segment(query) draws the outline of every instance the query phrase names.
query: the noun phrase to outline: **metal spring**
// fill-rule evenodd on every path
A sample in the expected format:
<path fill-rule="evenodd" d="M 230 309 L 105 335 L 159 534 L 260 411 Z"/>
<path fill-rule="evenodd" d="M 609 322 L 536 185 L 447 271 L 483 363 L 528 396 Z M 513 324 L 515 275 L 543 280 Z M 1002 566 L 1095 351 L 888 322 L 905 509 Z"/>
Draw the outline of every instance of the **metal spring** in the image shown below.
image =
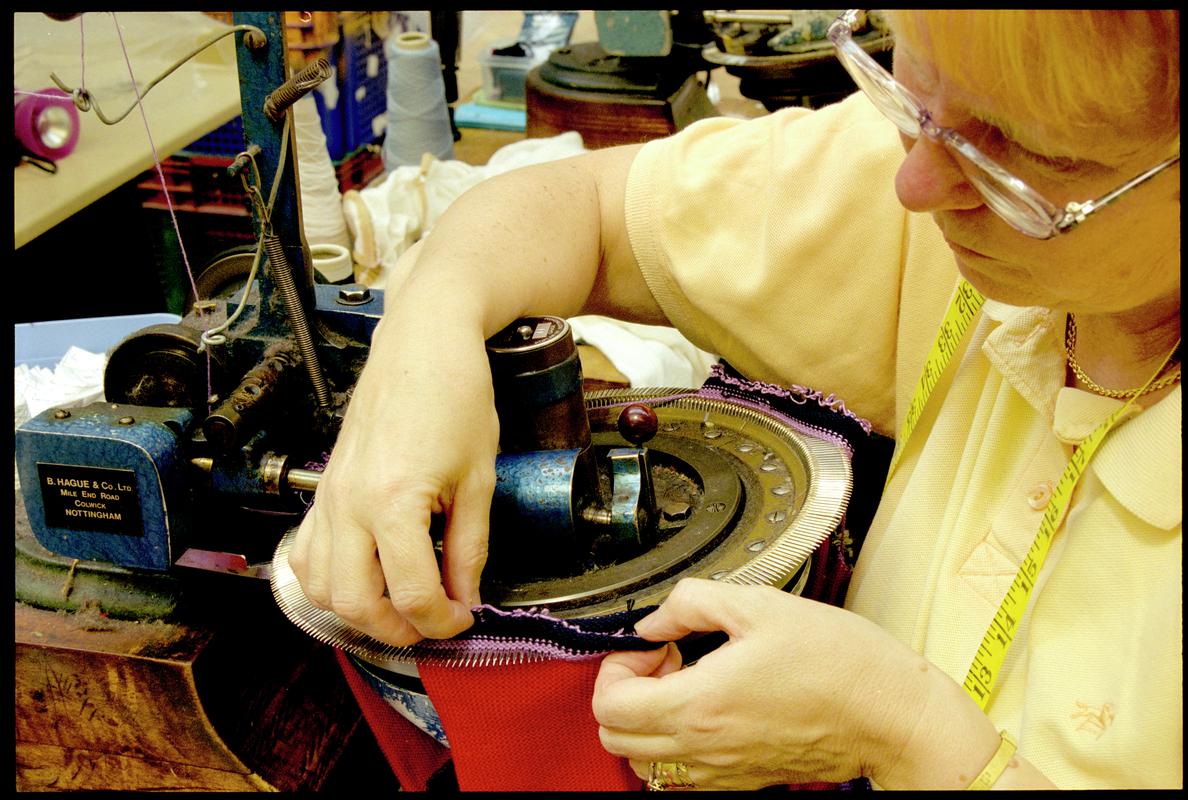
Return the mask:
<path fill-rule="evenodd" d="M 331 75 L 331 69 L 327 60 L 322 56 L 302 69 L 268 96 L 265 100 L 263 110 L 266 116 L 274 122 L 279 121 L 287 109 L 305 94 L 315 88 Z"/>
<path fill-rule="evenodd" d="M 273 280 L 281 294 L 296 341 L 314 390 L 318 405 L 323 408 L 330 407 L 330 397 L 327 385 L 321 370 L 309 325 L 280 239 L 274 234 L 266 234 L 263 238 L 264 249 L 272 266 L 271 272 Z"/>

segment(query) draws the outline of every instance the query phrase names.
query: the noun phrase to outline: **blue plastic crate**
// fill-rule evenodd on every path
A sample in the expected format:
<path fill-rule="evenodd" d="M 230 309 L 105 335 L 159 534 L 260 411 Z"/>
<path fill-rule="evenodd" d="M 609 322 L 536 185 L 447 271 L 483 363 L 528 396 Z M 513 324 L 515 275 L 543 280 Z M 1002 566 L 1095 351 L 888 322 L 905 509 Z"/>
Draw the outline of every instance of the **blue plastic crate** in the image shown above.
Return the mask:
<path fill-rule="evenodd" d="M 181 150 L 186 153 L 200 155 L 220 155 L 234 157 L 245 149 L 244 131 L 242 117 L 238 116 L 219 128 L 194 141 Z"/>
<path fill-rule="evenodd" d="M 376 132 L 375 121 L 386 114 L 387 66 L 384 50 L 384 38 L 373 29 L 370 14 L 364 14 L 358 18 L 344 23 L 339 43 L 342 72 L 339 78 L 340 104 L 344 111 L 343 122 L 344 156 L 377 141 L 383 134 Z"/>
<path fill-rule="evenodd" d="M 14 325 L 15 365 L 42 366 L 53 370 L 72 345 L 94 353 L 104 353 L 127 336 L 143 328 L 159 323 L 177 323 L 181 319 L 180 315 L 165 313 L 144 314 L 24 323 Z"/>
<path fill-rule="evenodd" d="M 336 162 L 342 159 L 348 152 L 343 126 L 343 108 L 344 98 L 340 95 L 333 108 L 328 107 L 325 95 L 320 91 L 316 90 L 312 92 L 325 136 L 327 149 L 330 159 Z"/>

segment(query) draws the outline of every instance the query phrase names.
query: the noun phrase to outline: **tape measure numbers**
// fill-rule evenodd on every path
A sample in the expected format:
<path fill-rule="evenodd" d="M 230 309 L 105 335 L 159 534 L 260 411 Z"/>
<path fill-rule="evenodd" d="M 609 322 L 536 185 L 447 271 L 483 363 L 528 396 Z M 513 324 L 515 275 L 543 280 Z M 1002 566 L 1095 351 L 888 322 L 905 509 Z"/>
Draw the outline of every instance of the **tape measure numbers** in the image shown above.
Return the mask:
<path fill-rule="evenodd" d="M 962 686 L 984 710 L 987 705 L 992 691 L 1040 571 L 1049 552 L 1052 540 L 1067 510 L 1075 486 L 1103 438 L 1127 410 L 1133 397 L 1084 439 L 1075 450 L 1053 492 L 1040 524 L 1038 533 L 979 646 Z"/>

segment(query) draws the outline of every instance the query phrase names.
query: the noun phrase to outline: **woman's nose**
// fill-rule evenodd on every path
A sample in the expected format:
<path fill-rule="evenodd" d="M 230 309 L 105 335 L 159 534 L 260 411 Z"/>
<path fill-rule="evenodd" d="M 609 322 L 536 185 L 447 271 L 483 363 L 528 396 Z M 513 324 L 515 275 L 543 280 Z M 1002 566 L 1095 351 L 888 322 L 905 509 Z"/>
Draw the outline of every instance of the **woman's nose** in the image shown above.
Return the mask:
<path fill-rule="evenodd" d="M 942 144 L 922 135 L 915 140 L 900 134 L 907 154 L 896 175 L 895 186 L 897 195 L 902 205 L 910 211 L 921 212 L 931 212 L 947 210 L 967 210 L 979 207 L 984 201 L 960 167 L 951 152 Z"/>

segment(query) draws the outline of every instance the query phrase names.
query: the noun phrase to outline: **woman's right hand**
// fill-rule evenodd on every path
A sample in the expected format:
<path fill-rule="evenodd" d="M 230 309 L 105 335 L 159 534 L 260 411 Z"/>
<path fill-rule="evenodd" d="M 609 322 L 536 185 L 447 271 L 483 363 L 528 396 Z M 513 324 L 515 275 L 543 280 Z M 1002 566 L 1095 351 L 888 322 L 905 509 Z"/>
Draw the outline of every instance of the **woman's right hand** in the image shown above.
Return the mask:
<path fill-rule="evenodd" d="M 627 173 L 638 146 L 600 149 L 582 156 L 514 170 L 482 182 L 454 201 L 428 235 L 401 256 L 386 284 L 385 311 L 310 512 L 300 526 L 289 561 L 309 600 L 377 639 L 396 645 L 455 635 L 473 624 L 470 609 L 479 603 L 479 579 L 485 563 L 498 433 L 486 339 L 518 317 L 532 314 L 602 313 L 637 322 L 666 323 L 640 272 L 627 237 L 623 205 Z M 440 568 L 429 532 L 431 514 L 444 514 L 446 523 Z"/>
<path fill-rule="evenodd" d="M 331 610 L 352 626 L 383 642 L 403 647 L 426 637 L 447 639 L 472 625 L 470 609 L 479 604 L 479 579 L 485 563 L 498 431 L 483 331 L 458 324 L 415 324 L 413 316 L 391 309 L 373 338 L 385 345 L 374 348 L 352 396 L 345 420 L 310 509 L 299 529 L 289 562 L 308 599 L 320 608 Z M 429 532 L 432 514 L 444 514 L 446 521 L 440 568 Z"/>

